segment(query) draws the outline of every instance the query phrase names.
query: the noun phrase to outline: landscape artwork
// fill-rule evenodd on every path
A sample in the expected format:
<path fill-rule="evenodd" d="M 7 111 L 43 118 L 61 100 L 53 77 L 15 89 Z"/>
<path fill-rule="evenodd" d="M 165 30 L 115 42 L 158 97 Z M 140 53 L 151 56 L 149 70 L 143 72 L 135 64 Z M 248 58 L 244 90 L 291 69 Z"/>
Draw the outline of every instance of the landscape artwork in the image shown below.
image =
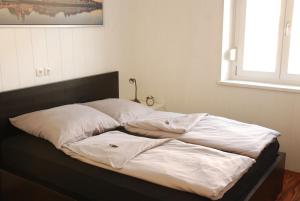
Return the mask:
<path fill-rule="evenodd" d="M 0 0 L 0 25 L 103 25 L 103 0 Z"/>

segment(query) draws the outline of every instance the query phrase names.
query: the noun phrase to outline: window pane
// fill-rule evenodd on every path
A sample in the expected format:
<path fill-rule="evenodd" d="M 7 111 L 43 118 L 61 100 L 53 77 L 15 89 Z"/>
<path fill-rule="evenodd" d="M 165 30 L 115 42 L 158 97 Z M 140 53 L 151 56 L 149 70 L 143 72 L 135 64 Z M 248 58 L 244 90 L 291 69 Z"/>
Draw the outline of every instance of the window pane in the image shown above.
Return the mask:
<path fill-rule="evenodd" d="M 281 9 L 281 0 L 248 0 L 246 6 L 245 36 L 243 69 L 248 71 L 271 72 L 275 72 L 276 68 L 277 56 L 277 52 L 279 32 L 280 17 Z"/>
<path fill-rule="evenodd" d="M 293 20 L 292 24 L 291 39 L 290 49 L 289 58 L 289 64 L 288 73 L 291 74 L 300 74 L 300 2 L 299 0 L 295 0 L 294 3 Z"/>

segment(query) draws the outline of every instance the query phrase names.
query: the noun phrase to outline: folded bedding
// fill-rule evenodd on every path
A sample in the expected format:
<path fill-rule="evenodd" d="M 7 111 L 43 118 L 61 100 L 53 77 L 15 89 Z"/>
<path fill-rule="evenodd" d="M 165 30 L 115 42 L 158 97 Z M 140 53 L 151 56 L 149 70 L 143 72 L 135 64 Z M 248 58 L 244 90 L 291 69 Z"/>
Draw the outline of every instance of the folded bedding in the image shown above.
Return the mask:
<path fill-rule="evenodd" d="M 173 119 L 179 119 L 185 116 L 187 116 L 183 114 L 167 112 L 156 111 L 150 114 L 145 115 L 138 120 L 127 122 L 125 129 L 130 132 L 136 133 L 141 135 L 159 138 L 175 138 L 181 141 L 185 142 L 209 147 L 224 151 L 235 153 L 250 157 L 256 159 L 264 148 L 280 135 L 277 131 L 262 127 L 257 125 L 244 123 L 237 121 L 221 117 L 210 115 L 203 115 L 196 124 L 190 124 L 194 125 L 186 132 L 182 134 L 178 134 L 170 129 L 154 129 L 149 126 L 144 126 L 146 125 L 161 121 L 161 125 L 167 118 L 169 122 Z"/>
<path fill-rule="evenodd" d="M 150 119 L 134 121 L 129 122 L 125 125 L 138 128 L 145 130 L 166 132 L 178 134 L 183 134 L 190 131 L 201 119 L 207 115 L 207 114 L 202 113 L 200 114 L 196 114 L 182 115 L 175 117 L 171 117 L 173 118 L 166 117 Z"/>
<path fill-rule="evenodd" d="M 133 136 L 117 131 L 113 131 L 100 135 L 91 137 L 78 142 L 66 144 L 61 148 L 67 155 L 87 163 L 103 168 L 123 174 L 175 189 L 189 192 L 204 196 L 214 200 L 220 199 L 247 171 L 255 162 L 255 160 L 244 156 L 224 152 L 214 149 L 170 139 L 161 140 Z"/>
<path fill-rule="evenodd" d="M 172 139 L 153 139 L 142 137 L 138 137 L 130 135 L 117 131 L 112 131 L 100 135 L 73 143 L 67 144 L 63 147 L 69 149 L 74 152 L 79 154 L 84 157 L 88 158 L 93 161 L 102 163 L 118 169 L 123 168 L 126 163 L 131 159 L 145 151 L 160 145 Z"/>

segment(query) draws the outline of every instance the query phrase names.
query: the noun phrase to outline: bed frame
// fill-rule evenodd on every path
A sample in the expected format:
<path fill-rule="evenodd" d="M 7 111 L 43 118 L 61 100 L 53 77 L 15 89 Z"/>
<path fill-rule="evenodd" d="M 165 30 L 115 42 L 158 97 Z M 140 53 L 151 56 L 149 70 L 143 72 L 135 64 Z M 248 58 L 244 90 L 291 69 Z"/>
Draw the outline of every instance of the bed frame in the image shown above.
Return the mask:
<path fill-rule="evenodd" d="M 0 93 L 0 139 L 1 141 L 13 134 L 13 129 L 7 118 L 22 114 L 39 110 L 67 104 L 85 102 L 107 98 L 119 98 L 119 76 L 118 72 L 112 72 L 93 76 L 55 83 L 39 86 Z M 6 169 L 4 170 L 1 165 L 1 200 L 52 200 L 71 201 L 75 199 L 63 193 L 54 190 L 48 187 L 48 185 L 29 179 L 24 175 L 12 172 Z M 283 175 L 285 164 L 285 154 L 280 153 L 276 160 L 252 190 L 242 201 L 274 201 L 277 195 L 281 192 L 282 186 Z"/>

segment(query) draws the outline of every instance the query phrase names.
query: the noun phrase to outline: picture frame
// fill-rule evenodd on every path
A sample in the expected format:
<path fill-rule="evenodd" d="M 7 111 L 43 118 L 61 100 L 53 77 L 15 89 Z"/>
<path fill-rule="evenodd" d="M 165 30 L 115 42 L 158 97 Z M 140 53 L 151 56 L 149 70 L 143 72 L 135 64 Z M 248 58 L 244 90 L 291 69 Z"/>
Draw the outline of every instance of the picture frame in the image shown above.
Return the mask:
<path fill-rule="evenodd" d="M 95 26 L 103 26 L 104 22 L 103 17 L 103 0 L 0 0 L 0 26 L 3 27 L 20 27 L 35 26 L 39 27 L 50 26 L 58 27 Z"/>

